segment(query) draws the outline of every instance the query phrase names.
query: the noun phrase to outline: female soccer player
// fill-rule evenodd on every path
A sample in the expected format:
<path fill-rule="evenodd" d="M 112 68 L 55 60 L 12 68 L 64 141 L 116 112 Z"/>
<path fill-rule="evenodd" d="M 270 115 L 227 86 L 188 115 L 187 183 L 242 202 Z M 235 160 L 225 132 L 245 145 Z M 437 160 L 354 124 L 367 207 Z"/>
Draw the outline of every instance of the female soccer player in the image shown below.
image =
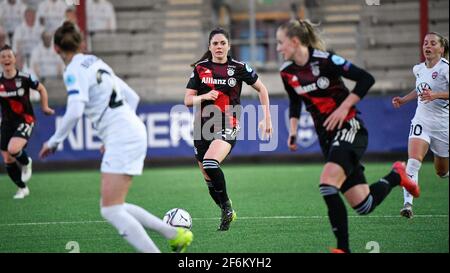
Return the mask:
<path fill-rule="evenodd" d="M 418 97 L 418 104 L 415 115 L 411 122 L 408 146 L 408 160 L 406 168 L 407 174 L 418 184 L 418 173 L 421 167 L 423 159 L 430 148 L 434 155 L 434 164 L 437 175 L 443 178 L 448 178 L 449 174 L 449 126 L 448 122 L 449 116 L 449 68 L 448 55 L 449 47 L 448 40 L 438 33 L 434 32 L 430 32 L 425 36 L 423 44 L 423 53 L 426 59 L 424 62 L 413 67 L 413 72 L 416 78 L 416 89 L 412 91 L 404 97 L 393 97 L 392 103 L 396 109 Z M 404 205 L 400 212 L 401 215 L 407 218 L 413 218 L 413 213 L 412 207 L 413 201 L 413 196 L 404 188 Z"/>
<path fill-rule="evenodd" d="M 135 113 L 139 99 L 138 95 L 124 82 L 115 75 L 111 67 L 95 56 L 80 54 L 80 48 L 82 41 L 81 35 L 73 23 L 67 21 L 56 30 L 54 38 L 55 51 L 61 56 L 66 65 L 64 76 L 68 97 L 66 111 L 60 125 L 54 134 L 43 146 L 39 155 L 44 158 L 56 151 L 57 146 L 66 138 L 83 114 L 87 116 L 98 131 L 99 136 L 104 146 L 104 150 L 101 168 L 101 215 L 118 230 L 121 236 L 140 252 L 153 253 L 160 251 L 145 231 L 144 227 L 153 229 L 168 239 L 173 250 L 183 252 L 193 239 L 191 231 L 170 226 L 140 207 L 132 204 L 125 203 L 126 196 L 132 182 L 132 176 L 141 175 L 147 150 L 146 131 L 145 126 Z"/>
<path fill-rule="evenodd" d="M 404 164 L 400 161 L 394 164 L 391 172 L 369 187 L 364 176 L 364 168 L 360 161 L 367 147 L 368 141 L 368 133 L 359 117 L 355 104 L 364 97 L 374 82 L 373 77 L 367 72 L 359 68 L 340 56 L 326 51 L 323 43 L 312 24 L 303 20 L 294 20 L 285 23 L 277 29 L 277 50 L 287 62 L 281 67 L 281 77 L 290 100 L 290 135 L 288 139 L 288 147 L 294 152 L 297 148 L 296 142 L 298 123 L 302 102 L 306 105 L 306 109 L 311 113 L 322 150 L 326 160 L 320 179 L 320 192 L 324 199 L 328 209 L 328 214 L 332 229 L 337 239 L 337 249 L 331 249 L 334 253 L 350 252 L 349 241 L 347 211 L 338 191 L 343 194 L 351 206 L 358 214 L 363 215 L 370 213 L 375 209 L 395 186 L 402 185 L 415 195 L 419 196 L 419 187 L 407 177 Z M 351 93 L 344 84 L 341 77 L 357 81 L 354 89 Z"/>
<path fill-rule="evenodd" d="M 28 74 L 19 71 L 16 67 L 16 58 L 12 48 L 5 44 L 0 50 L 0 62 L 3 69 L 0 78 L 0 101 L 2 110 L 1 129 L 1 151 L 3 159 L 6 165 L 7 172 L 12 181 L 18 186 L 18 190 L 13 199 L 22 199 L 30 194 L 29 189 L 25 183 L 31 178 L 32 172 L 32 160 L 25 151 L 26 146 L 31 135 L 36 120 L 34 114 L 32 105 L 30 99 L 30 89 L 36 89 L 40 94 L 42 111 L 47 115 L 51 115 L 55 113 L 48 105 L 47 89 L 40 83 Z"/>
<path fill-rule="evenodd" d="M 230 47 L 230 36 L 225 30 L 218 28 L 211 31 L 209 38 L 209 49 L 197 63 L 193 64 L 194 70 L 188 83 L 184 100 L 185 106 L 200 106 L 200 111 L 196 113 L 194 124 L 194 142 L 196 159 L 207 184 L 211 197 L 222 210 L 221 222 L 218 231 L 225 231 L 229 229 L 230 223 L 237 217 L 228 196 L 224 174 L 220 168 L 220 164 L 232 150 L 236 142 L 236 138 L 239 132 L 239 113 L 233 112 L 233 108 L 240 106 L 240 96 L 243 82 L 253 87 L 259 94 L 259 98 L 264 110 L 264 120 L 260 123 L 265 137 L 271 137 L 272 127 L 269 109 L 269 100 L 268 91 L 255 72 L 249 65 L 232 59 L 228 54 Z"/>

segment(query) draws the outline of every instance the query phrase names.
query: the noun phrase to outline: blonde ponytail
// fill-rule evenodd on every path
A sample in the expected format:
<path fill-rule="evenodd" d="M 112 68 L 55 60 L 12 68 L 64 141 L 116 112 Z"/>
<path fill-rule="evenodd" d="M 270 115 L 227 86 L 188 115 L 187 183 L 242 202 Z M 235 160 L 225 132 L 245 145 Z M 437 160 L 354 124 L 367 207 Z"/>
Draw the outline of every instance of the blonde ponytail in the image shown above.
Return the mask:
<path fill-rule="evenodd" d="M 280 28 L 286 31 L 286 35 L 291 38 L 297 37 L 304 46 L 311 47 L 324 51 L 327 49 L 325 43 L 320 36 L 318 31 L 316 28 L 320 25 L 311 23 L 309 20 L 303 20 L 292 20 L 285 23 L 280 26 Z"/>

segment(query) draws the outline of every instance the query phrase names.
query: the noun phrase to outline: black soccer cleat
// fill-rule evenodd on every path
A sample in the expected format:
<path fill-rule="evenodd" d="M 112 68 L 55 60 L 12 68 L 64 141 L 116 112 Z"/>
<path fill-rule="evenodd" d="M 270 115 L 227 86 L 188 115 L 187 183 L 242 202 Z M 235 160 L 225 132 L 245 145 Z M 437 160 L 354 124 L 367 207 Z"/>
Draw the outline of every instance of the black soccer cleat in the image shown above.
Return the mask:
<path fill-rule="evenodd" d="M 226 231 L 229 229 L 231 222 L 232 222 L 237 218 L 236 213 L 234 210 L 226 209 L 222 209 L 222 213 L 221 222 L 219 228 L 216 230 L 221 231 Z"/>

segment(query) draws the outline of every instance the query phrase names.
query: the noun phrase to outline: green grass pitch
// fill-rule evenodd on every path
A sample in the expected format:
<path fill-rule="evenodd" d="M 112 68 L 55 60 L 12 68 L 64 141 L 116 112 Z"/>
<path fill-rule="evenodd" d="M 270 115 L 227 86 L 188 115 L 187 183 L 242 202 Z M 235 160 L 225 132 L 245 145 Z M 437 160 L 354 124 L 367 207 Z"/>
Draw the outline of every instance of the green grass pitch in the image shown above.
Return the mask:
<path fill-rule="evenodd" d="M 162 218 L 165 212 L 174 207 L 186 208 L 193 218 L 194 241 L 187 252 L 270 253 L 324 253 L 336 244 L 326 214 L 326 207 L 317 187 L 322 165 L 316 164 L 268 165 L 231 165 L 226 163 L 223 168 L 227 181 L 228 191 L 238 216 L 228 232 L 217 232 L 220 212 L 211 199 L 197 166 L 187 167 L 146 169 L 144 175 L 135 178 L 127 201 L 143 207 Z M 0 176 L 0 252 L 52 252 L 63 253 L 71 251 L 70 242 L 77 242 L 80 252 L 135 252 L 118 234 L 116 230 L 101 218 L 99 210 L 99 181 L 100 175 L 98 171 L 80 171 L 76 172 L 35 173 L 29 184 L 31 195 L 23 200 L 12 200 L 16 189 L 5 173 Z M 414 202 L 416 217 L 409 220 L 398 216 L 404 198 L 400 188 L 394 189 L 381 206 L 368 216 L 358 216 L 348 205 L 351 247 L 354 252 L 371 252 L 372 241 L 377 243 L 380 252 L 432 252 L 449 253 L 449 189 L 448 181 L 436 177 L 432 163 L 423 164 L 420 175 L 421 197 Z M 366 177 L 371 184 L 389 171 L 391 163 L 366 164 Z M 148 232 L 162 252 L 169 252 L 167 241 L 153 231 Z"/>

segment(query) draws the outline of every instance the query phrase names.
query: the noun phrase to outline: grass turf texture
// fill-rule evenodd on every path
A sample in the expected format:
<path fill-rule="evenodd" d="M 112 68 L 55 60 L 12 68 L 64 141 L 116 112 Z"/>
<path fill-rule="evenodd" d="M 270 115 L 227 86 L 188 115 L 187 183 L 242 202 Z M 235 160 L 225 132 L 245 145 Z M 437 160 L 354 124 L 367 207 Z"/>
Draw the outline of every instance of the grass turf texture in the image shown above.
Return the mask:
<path fill-rule="evenodd" d="M 224 164 L 223 169 L 226 176 L 228 192 L 238 216 L 228 232 L 216 232 L 219 223 L 220 211 L 210 198 L 201 174 L 195 166 L 190 167 L 147 169 L 142 176 L 136 177 L 129 193 L 127 201 L 143 207 L 161 218 L 168 209 L 176 207 L 186 209 L 193 218 L 194 241 L 187 252 L 216 252 L 245 253 L 249 252 L 286 253 L 298 252 L 317 253 L 328 252 L 328 248 L 336 245 L 328 220 L 325 203 L 319 193 L 318 182 L 322 166 L 318 164 L 278 165 L 237 165 Z M 135 252 L 118 234 L 116 230 L 101 218 L 99 210 L 99 183 L 100 175 L 98 171 L 81 171 L 76 172 L 34 173 L 29 184 L 31 195 L 23 200 L 12 200 L 16 188 L 5 174 L 1 176 L 0 185 L 0 252 L 71 252 L 70 241 L 78 242 L 80 252 Z M 405 219 L 398 215 L 403 202 L 402 188 L 395 188 L 380 207 L 368 216 L 358 216 L 348 205 L 351 248 L 353 252 L 367 253 L 371 251 L 371 241 L 378 243 L 380 252 L 448 252 L 449 217 L 449 196 L 448 181 L 436 177 L 432 164 L 425 163 L 420 173 L 421 198 L 414 200 L 414 219 Z M 369 183 L 375 182 L 390 170 L 391 163 L 366 164 L 366 175 Z M 166 239 L 152 231 L 148 231 L 151 237 L 163 252 L 170 252 Z"/>

